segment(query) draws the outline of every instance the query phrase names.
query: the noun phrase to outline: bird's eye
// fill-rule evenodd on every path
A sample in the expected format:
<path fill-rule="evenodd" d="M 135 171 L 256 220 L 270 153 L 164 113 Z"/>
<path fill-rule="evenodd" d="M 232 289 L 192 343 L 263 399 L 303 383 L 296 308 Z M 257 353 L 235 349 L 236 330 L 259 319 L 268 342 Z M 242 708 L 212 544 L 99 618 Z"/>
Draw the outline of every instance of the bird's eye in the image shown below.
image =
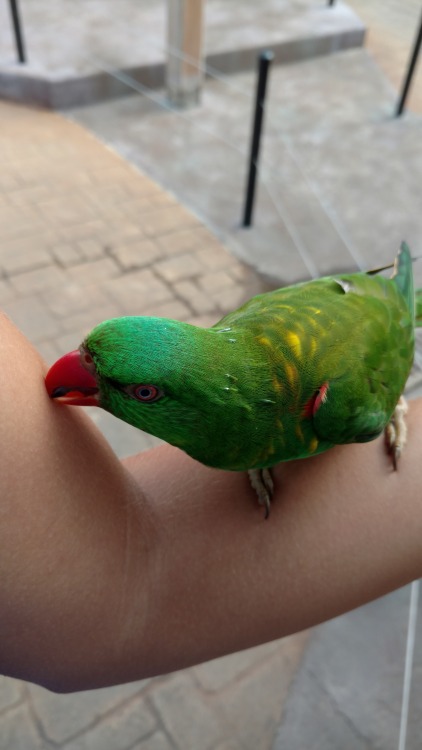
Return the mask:
<path fill-rule="evenodd" d="M 133 392 L 134 397 L 138 400 L 144 402 L 152 402 L 157 400 L 161 397 L 162 393 L 156 386 L 152 385 L 145 385 L 141 384 L 134 387 Z"/>
<path fill-rule="evenodd" d="M 94 375 L 96 371 L 95 364 L 92 356 L 84 346 L 82 345 L 79 350 L 80 352 L 80 362 L 83 367 Z"/>

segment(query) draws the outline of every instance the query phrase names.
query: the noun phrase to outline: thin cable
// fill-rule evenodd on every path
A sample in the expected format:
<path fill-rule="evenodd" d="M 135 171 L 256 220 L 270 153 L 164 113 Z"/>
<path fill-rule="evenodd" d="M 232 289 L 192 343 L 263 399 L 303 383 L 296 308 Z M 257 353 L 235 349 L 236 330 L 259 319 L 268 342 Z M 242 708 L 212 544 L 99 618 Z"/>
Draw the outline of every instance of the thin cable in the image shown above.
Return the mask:
<path fill-rule="evenodd" d="M 406 652 L 403 685 L 402 704 L 400 722 L 400 726 L 398 750 L 406 750 L 406 746 L 410 699 L 411 684 L 413 668 L 414 650 L 418 609 L 419 587 L 419 581 L 417 580 L 412 582 L 410 589 L 410 595 Z"/>
<path fill-rule="evenodd" d="M 322 211 L 330 222 L 342 243 L 350 255 L 357 268 L 364 270 L 365 264 L 357 249 L 340 219 L 331 205 L 322 195 L 318 186 L 303 168 L 295 151 L 284 135 L 280 134 L 280 143 L 295 165 L 301 177 L 318 202 Z M 220 141 L 233 150 L 237 151 L 243 158 L 248 158 L 247 152 L 211 129 L 199 124 L 188 115 L 177 110 L 161 96 L 154 93 L 152 89 L 140 83 L 127 74 L 110 67 L 97 59 L 90 58 L 100 69 L 153 101 L 163 108 L 171 112 L 211 136 Z M 251 96 L 250 92 L 233 82 L 210 65 L 201 63 L 196 59 L 171 46 L 166 46 L 149 40 L 147 44 L 164 52 L 170 53 L 181 60 L 195 65 L 200 71 L 250 100 Z M 256 169 L 262 182 L 267 181 L 262 170 L 264 166 L 268 174 L 274 172 L 274 180 L 279 177 L 273 165 L 266 162 L 263 156 L 263 166 Z M 308 269 L 309 265 L 310 254 L 305 251 L 308 262 L 306 262 L 298 245 L 298 250 Z M 274 204 L 275 209 L 279 213 L 267 183 L 267 192 Z M 280 101 L 282 100 L 272 96 L 273 101 Z M 298 233 L 294 231 L 295 237 L 299 237 Z M 300 240 L 300 247 L 304 248 L 303 244 Z"/>
<path fill-rule="evenodd" d="M 148 87 L 138 82 L 125 73 L 113 70 L 95 60 L 96 65 L 102 70 L 131 88 L 144 95 L 158 105 L 169 111 L 195 127 L 225 144 L 226 146 L 240 154 L 243 158 L 247 158 L 247 153 L 241 148 L 233 144 L 218 133 L 192 120 L 189 116 L 184 113 L 174 109 L 171 104 L 158 94 L 156 94 Z M 257 173 L 271 200 L 278 215 L 284 223 L 287 230 L 292 239 L 297 251 L 309 273 L 312 279 L 318 277 L 318 271 L 313 259 L 302 242 L 295 228 L 294 223 L 289 216 L 286 209 L 282 212 L 280 206 L 280 202 L 275 199 L 261 168 L 257 164 Z"/>
<path fill-rule="evenodd" d="M 281 133 L 280 138 L 282 145 L 292 160 L 306 184 L 319 203 L 343 244 L 351 256 L 357 268 L 364 271 L 365 265 L 361 256 L 344 225 L 330 204 L 322 195 L 318 185 L 303 168 L 293 147 Z M 238 84 L 233 82 L 227 75 L 223 74 L 209 64 L 200 62 L 195 58 L 170 45 L 166 46 L 161 43 L 148 40 L 147 44 L 167 54 L 169 53 L 180 60 L 192 64 L 205 75 L 223 84 L 227 87 L 249 99 L 251 98 L 250 92 Z M 282 98 L 272 94 L 272 101 L 283 102 Z M 274 169 L 269 164 L 265 165 L 265 156 L 262 161 L 268 170 Z"/>
<path fill-rule="evenodd" d="M 189 115 L 177 109 L 159 94 L 154 93 L 153 89 L 137 81 L 131 76 L 121 71 L 117 71 L 94 59 L 90 58 L 102 72 L 105 72 L 128 87 L 136 91 L 152 101 L 165 110 L 175 115 L 180 119 L 184 120 L 206 134 L 210 135 L 223 143 L 231 149 L 238 152 L 243 158 L 247 154 L 242 149 L 226 139 L 219 133 L 214 132 L 213 130 L 202 125 L 193 120 Z"/>
<path fill-rule="evenodd" d="M 282 207 L 281 202 L 277 200 L 270 189 L 268 182 L 260 176 L 262 184 L 270 198 L 279 217 L 284 224 L 295 245 L 302 260 L 308 271 L 311 278 L 317 278 L 319 275 L 318 270 L 313 258 L 307 250 L 296 230 L 294 221 L 291 218 L 285 206 Z"/>
<path fill-rule="evenodd" d="M 351 256 L 354 262 L 359 270 L 365 270 L 365 266 L 359 252 L 353 242 L 339 217 L 328 201 L 323 197 L 317 184 L 302 167 L 298 156 L 292 145 L 288 143 L 286 139 L 281 137 L 284 147 L 297 168 L 301 176 L 310 190 L 316 198 L 341 240 Z"/>

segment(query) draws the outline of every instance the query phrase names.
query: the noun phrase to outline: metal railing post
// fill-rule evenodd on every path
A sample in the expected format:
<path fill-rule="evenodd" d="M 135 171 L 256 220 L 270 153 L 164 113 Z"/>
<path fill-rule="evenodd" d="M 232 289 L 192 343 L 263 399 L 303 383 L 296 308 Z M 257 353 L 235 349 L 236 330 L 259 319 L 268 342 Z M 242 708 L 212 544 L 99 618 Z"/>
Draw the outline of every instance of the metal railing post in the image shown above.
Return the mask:
<path fill-rule="evenodd" d="M 256 178 L 261 136 L 266 91 L 269 66 L 273 60 L 274 56 L 273 51 L 264 51 L 259 55 L 258 62 L 258 77 L 256 93 L 254 120 L 251 144 L 248 177 L 246 189 L 246 194 L 243 219 L 243 227 L 250 227 L 252 223 L 252 216 L 254 201 Z"/>
<path fill-rule="evenodd" d="M 18 7 L 17 0 L 9 0 L 12 19 L 16 44 L 18 55 L 18 59 L 20 63 L 24 63 L 26 59 L 23 38 L 20 19 Z"/>
<path fill-rule="evenodd" d="M 416 36 L 415 43 L 411 55 L 407 72 L 396 111 L 396 116 L 400 116 L 403 112 L 417 62 L 422 42 L 422 15 L 421 17 L 419 30 Z"/>

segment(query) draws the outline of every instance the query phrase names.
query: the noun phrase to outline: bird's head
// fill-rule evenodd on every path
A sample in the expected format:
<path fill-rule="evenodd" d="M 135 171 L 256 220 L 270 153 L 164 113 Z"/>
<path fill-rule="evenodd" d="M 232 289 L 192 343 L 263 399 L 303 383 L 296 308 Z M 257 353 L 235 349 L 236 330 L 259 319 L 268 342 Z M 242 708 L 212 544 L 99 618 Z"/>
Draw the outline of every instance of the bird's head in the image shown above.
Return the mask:
<path fill-rule="evenodd" d="M 46 377 L 47 392 L 52 399 L 69 405 L 94 405 L 102 407 L 119 418 L 190 452 L 190 442 L 195 429 L 204 419 L 202 407 L 206 401 L 202 374 L 208 370 L 201 355 L 200 338 L 207 331 L 187 324 L 161 318 L 135 317 L 123 317 L 105 321 L 92 330 L 78 349 L 63 356 L 49 370 Z"/>

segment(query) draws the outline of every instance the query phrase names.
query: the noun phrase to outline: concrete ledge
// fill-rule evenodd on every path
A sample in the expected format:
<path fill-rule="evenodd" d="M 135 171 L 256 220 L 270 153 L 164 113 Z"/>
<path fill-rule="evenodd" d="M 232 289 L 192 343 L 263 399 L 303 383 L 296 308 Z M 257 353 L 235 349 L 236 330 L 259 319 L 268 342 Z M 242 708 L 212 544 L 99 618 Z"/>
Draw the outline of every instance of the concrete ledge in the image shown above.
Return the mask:
<path fill-rule="evenodd" d="M 254 27 L 252 34 L 247 32 L 253 19 L 238 23 L 235 30 L 226 30 L 222 40 L 217 28 L 211 25 L 205 63 L 224 75 L 250 70 L 255 67 L 258 52 L 266 46 L 274 51 L 276 63 L 290 63 L 363 45 L 365 30 L 358 17 L 345 5 L 340 3 L 332 8 L 326 6 L 286 16 L 280 13 L 277 24 L 268 29 L 269 18 L 262 18 L 262 28 Z M 46 60 L 43 65 L 20 64 L 0 65 L 0 97 L 53 109 L 66 109 L 128 95 L 131 91 L 126 85 L 105 71 L 98 71 L 93 60 L 92 71 L 84 72 L 53 70 Z M 134 65 L 116 64 L 115 69 L 129 75 L 145 86 L 156 89 L 163 86 L 165 79 L 165 60 L 157 54 L 157 61 L 146 60 Z"/>

